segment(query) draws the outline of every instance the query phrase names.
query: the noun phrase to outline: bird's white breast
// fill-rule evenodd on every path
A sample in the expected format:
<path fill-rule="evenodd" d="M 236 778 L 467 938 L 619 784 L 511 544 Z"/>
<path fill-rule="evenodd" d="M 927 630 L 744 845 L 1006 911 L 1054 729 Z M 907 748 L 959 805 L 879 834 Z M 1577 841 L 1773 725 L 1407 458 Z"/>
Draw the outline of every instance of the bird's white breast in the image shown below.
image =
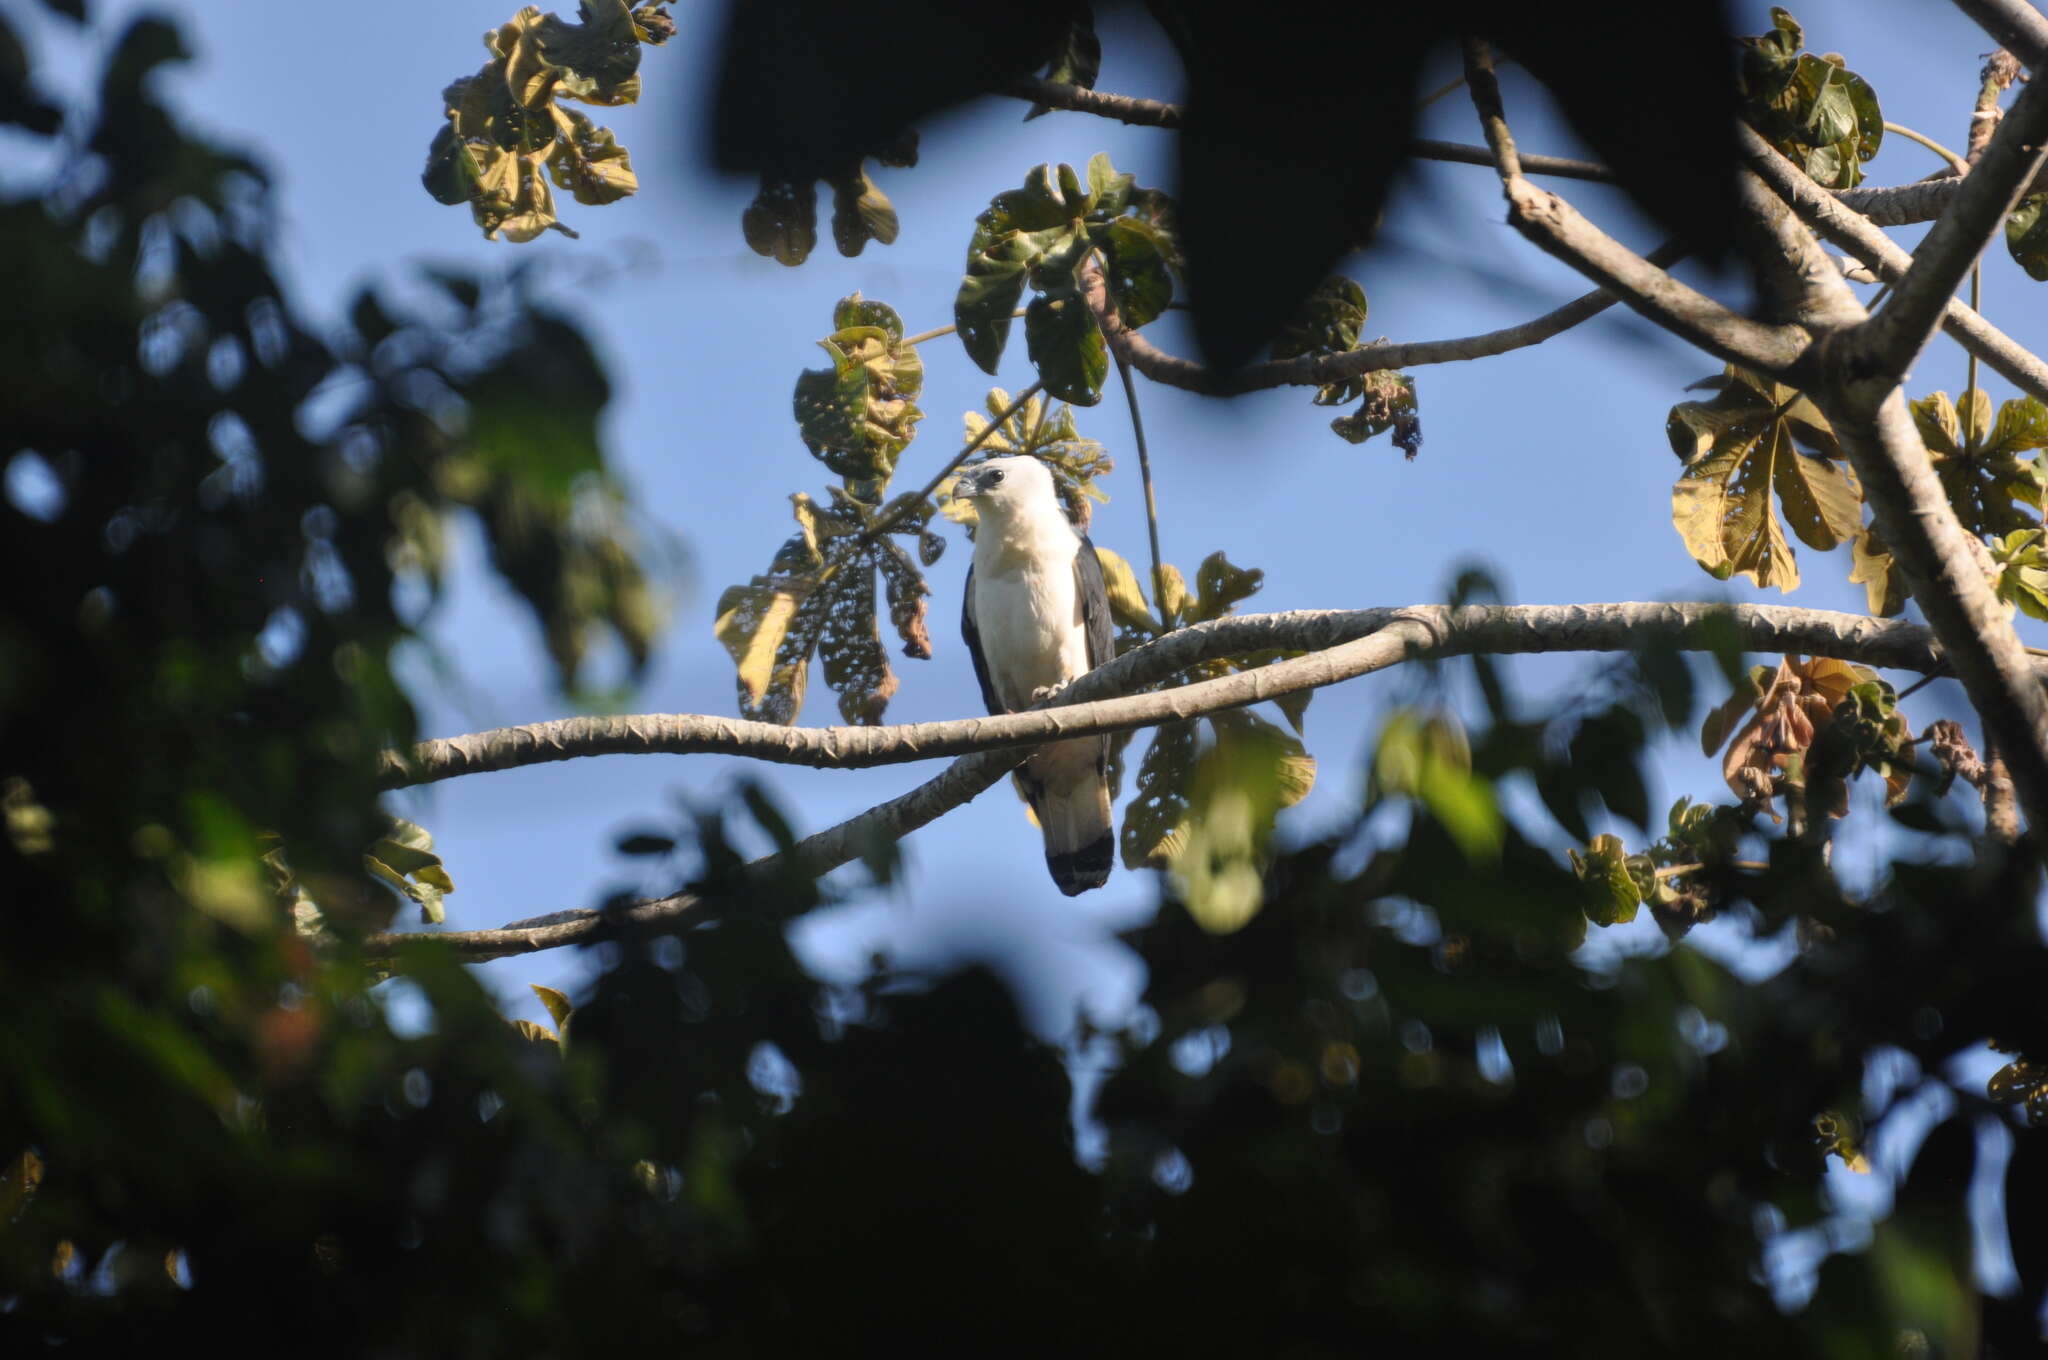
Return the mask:
<path fill-rule="evenodd" d="M 1061 520 L 1048 525 L 994 527 L 977 539 L 974 572 L 974 606 L 982 653 L 998 695 L 1008 709 L 1028 708 L 1038 692 L 1065 684 L 1090 669 L 1075 568 L 1079 539 Z"/>

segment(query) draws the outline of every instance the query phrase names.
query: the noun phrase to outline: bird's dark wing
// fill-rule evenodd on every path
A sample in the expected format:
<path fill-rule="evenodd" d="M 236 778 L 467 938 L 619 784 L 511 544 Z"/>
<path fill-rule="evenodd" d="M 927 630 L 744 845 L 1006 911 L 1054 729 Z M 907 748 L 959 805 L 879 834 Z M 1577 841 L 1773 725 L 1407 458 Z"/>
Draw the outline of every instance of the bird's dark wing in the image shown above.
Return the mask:
<path fill-rule="evenodd" d="M 1075 564 L 1078 591 L 1084 627 L 1087 635 L 1088 658 L 1091 669 L 1107 663 L 1116 656 L 1113 626 L 1104 577 L 1098 556 L 1089 539 L 1083 534 Z"/>
<path fill-rule="evenodd" d="M 987 710 L 992 714 L 1000 714 L 1007 711 L 997 697 L 982 649 L 974 609 L 974 582 L 973 569 L 970 565 L 965 584 L 962 617 L 962 635 L 973 664 Z M 1087 556 L 1093 559 L 1092 549 Z M 1096 569 L 1099 578 L 1099 565 Z"/>

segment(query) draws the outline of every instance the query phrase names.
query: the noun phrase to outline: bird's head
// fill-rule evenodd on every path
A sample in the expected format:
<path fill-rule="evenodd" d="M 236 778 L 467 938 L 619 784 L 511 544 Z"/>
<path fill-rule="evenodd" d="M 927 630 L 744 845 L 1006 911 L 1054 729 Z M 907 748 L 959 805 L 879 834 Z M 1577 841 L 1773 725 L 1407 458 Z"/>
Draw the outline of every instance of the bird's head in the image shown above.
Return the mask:
<path fill-rule="evenodd" d="M 962 471 L 955 485 L 954 495 L 970 501 L 982 517 L 1009 518 L 1051 511 L 1058 514 L 1058 497 L 1051 473 L 1040 459 L 1026 456 L 1008 456 L 991 459 Z"/>

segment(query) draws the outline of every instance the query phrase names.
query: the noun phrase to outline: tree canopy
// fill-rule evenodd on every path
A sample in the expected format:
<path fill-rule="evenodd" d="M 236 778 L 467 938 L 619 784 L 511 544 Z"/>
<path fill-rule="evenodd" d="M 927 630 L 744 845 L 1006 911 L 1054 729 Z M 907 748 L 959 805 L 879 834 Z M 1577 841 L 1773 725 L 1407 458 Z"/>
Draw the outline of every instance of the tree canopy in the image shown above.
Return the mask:
<path fill-rule="evenodd" d="M 1628 5 L 1595 4 L 1562 27 L 1519 5 L 1459 4 L 1343 21 L 1148 5 L 1188 77 L 1182 102 L 1096 89 L 1104 55 L 1091 6 L 1055 3 L 1003 21 L 952 5 L 732 4 L 723 27 L 623 0 L 582 0 L 573 19 L 524 8 L 485 35 L 486 61 L 446 86 L 421 185 L 511 251 L 608 210 L 656 174 L 589 112 L 640 102 L 681 31 L 723 44 L 713 104 L 692 114 L 722 164 L 761 176 L 732 241 L 819 278 L 816 365 L 789 374 L 788 421 L 743 493 L 790 498 L 787 534 L 721 574 L 708 637 L 731 662 L 734 714 L 630 714 L 590 676 L 601 653 L 638 679 L 662 635 L 667 523 L 636 503 L 609 439 L 601 324 L 520 266 L 494 276 L 421 265 L 406 289 L 365 287 L 327 327 L 278 264 L 284 235 L 264 162 L 194 131 L 154 77 L 189 54 L 177 23 L 142 16 L 109 37 L 89 107 L 50 99 L 13 24 L 0 21 L 0 116 L 49 172 L 0 196 L 13 325 L 0 331 L 0 543 L 9 582 L 0 619 L 0 1336 L 22 1349 L 198 1345 L 299 1354 L 581 1354 L 654 1345 L 726 1355 L 952 1350 L 1336 1354 L 1457 1343 L 1505 1353 L 2031 1354 L 2048 1308 L 2048 990 L 2038 830 L 2048 813 L 2048 695 L 2014 621 L 2048 618 L 2048 365 L 1986 318 L 2035 303 L 1963 291 L 1986 246 L 2048 279 L 2048 81 L 2048 19 L 2016 0 L 1959 0 L 1992 41 L 1962 152 L 1884 118 L 1877 84 L 1778 8 L 1746 34 L 1709 4 L 1678 6 L 1652 52 Z M 1700 379 L 1669 408 L 1675 540 L 1709 577 L 1792 592 L 1817 565 L 1866 588 L 1867 613 L 1719 602 L 1511 604 L 1476 570 L 1441 600 L 1297 610 L 1268 593 L 1254 538 L 1175 564 L 1161 553 L 1148 394 L 1306 388 L 1340 440 L 1427 457 L 1428 370 L 1539 345 L 1619 304 L 1693 348 Z M 918 971 L 880 957 L 851 981 L 806 968 L 791 932 L 819 909 L 883 887 L 923 893 L 897 842 L 997 784 L 1040 740 L 1113 733 L 1123 872 L 1157 885 L 1157 911 L 1123 937 L 1146 968 L 1141 1005 L 1049 1044 L 995 970 Z M 449 912 L 464 869 L 389 801 L 394 790 L 589 756 L 665 753 L 839 769 L 954 758 L 904 795 L 821 829 L 764 781 L 642 824 L 615 848 L 670 888 L 498 925 Z M 889 723 L 891 705 L 943 646 L 930 576 L 974 519 L 953 480 L 993 455 L 1044 459 L 1077 527 L 1116 489 L 1144 503 L 1148 552 L 1101 553 L 1120 655 L 1026 713 Z M 1178 138 L 1179 182 L 1152 186 L 1084 146 L 1034 167 L 986 165 L 988 199 L 961 207 L 953 316 L 920 318 L 822 276 L 815 184 L 829 185 L 838 252 L 895 247 L 900 214 L 869 167 L 910 170 L 921 119 L 982 94 L 1156 128 Z M 1587 295 L 1511 328 L 1451 339 L 1372 339 L 1366 288 L 1342 272 L 1417 156 L 1496 176 L 1513 229 L 1587 278 Z M 420 730 L 401 649 L 430 640 L 460 534 L 530 617 L 572 717 L 454 735 Z M 1338 824 L 1289 823 L 1319 777 L 1312 695 L 1385 670 L 1399 688 Z M 534 990 L 551 1023 L 509 1018 L 470 963 L 574 948 L 590 980 Z M 1511 61 L 1549 90 L 1598 163 L 1530 151 L 1496 69 Z M 1612 181 L 1672 239 L 1638 255 L 1550 186 Z M 1656 751 L 1674 737 L 1720 761 L 1720 784 L 1652 803 Z M 1530 697 L 1503 659 L 1538 652 L 1600 657 L 1570 693 Z M 1789 946 L 1774 966 L 1738 967 L 1687 941 L 1717 920 Z M 1939 174 L 1878 186 L 1867 167 L 1887 136 L 1929 143 Z M 1419 101 L 1468 100 L 1482 146 L 1414 139 Z M 1953 340 L 1968 356 L 1959 396 L 1909 376 L 1924 347 Z M 1032 370 L 1022 390 L 962 384 L 927 360 L 953 347 L 985 375 Z M 1753 302 L 1682 280 L 1686 258 L 1746 271 Z M 1648 914 L 1659 946 L 1605 957 L 1588 944 Z M 1883 1184 L 1889 1212 L 1844 1215 L 1844 1174 Z M 1930 718 L 1922 686 L 1956 679 L 1969 707 Z M 1463 73 L 1431 96 L 1420 73 L 1447 43 Z M 1198 354 L 1175 354 L 1164 318 L 1188 309 Z M 394 978 L 432 1017 L 395 1023 Z"/>

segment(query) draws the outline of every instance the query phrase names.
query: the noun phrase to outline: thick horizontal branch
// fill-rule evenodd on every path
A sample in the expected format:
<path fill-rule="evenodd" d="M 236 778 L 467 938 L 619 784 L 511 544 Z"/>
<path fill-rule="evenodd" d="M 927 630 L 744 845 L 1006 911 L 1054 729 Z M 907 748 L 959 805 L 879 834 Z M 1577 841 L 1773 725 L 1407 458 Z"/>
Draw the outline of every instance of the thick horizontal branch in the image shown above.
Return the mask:
<path fill-rule="evenodd" d="M 1433 655 L 1618 650 L 1650 645 L 1692 646 L 1727 621 L 1747 649 L 1765 651 L 1798 651 L 1923 672 L 1936 668 L 1938 655 L 1924 627 L 1854 615 L 1783 607 L 1629 603 L 1609 605 L 1381 608 L 1352 611 L 1301 611 L 1227 618 L 1178 630 L 1098 669 L 1041 708 L 1015 714 L 888 726 L 794 727 L 707 715 L 680 714 L 580 717 L 506 728 L 420 743 L 406 756 L 388 751 L 383 758 L 383 785 L 398 787 L 585 757 L 616 754 L 721 754 L 819 768 L 866 768 L 1118 731 L 1186 718 L 1334 683 L 1326 669 L 1307 656 L 1219 679 L 1148 694 L 1126 694 L 1207 661 L 1271 649 L 1317 653 L 1377 632 L 1396 619 L 1416 620 L 1431 632 Z M 1124 696 L 1071 702 L 1092 693 Z"/>
<path fill-rule="evenodd" d="M 1543 315 L 1517 325 L 1480 334 L 1443 340 L 1372 344 L 1334 355 L 1312 355 L 1248 365 L 1225 376 L 1195 361 L 1162 350 L 1137 331 L 1129 329 L 1114 312 L 1097 273 L 1085 278 L 1086 296 L 1109 343 L 1126 362 L 1153 381 L 1185 391 L 1222 396 L 1286 386 L 1325 386 L 1376 372 L 1491 357 L 1538 345 L 1608 310 L 1618 299 L 1605 289 L 1591 291 Z M 1682 258 L 1683 250 L 1668 244 L 1646 258 L 1660 268 Z"/>
<path fill-rule="evenodd" d="M 1844 249 L 1888 283 L 1902 279 L 1911 264 L 1912 256 L 1869 221 L 1826 192 L 1746 126 L 1738 130 L 1749 165 L 1823 238 Z M 1965 304 L 1951 298 L 1942 319 L 1943 329 L 1956 341 L 2022 390 L 2048 402 L 2048 365 Z"/>
<path fill-rule="evenodd" d="M 1904 621 L 1789 607 L 1687 603 L 1625 603 L 1596 605 L 1443 607 L 1296 612 L 1225 619 L 1180 630 L 1082 677 L 1038 711 L 993 718 L 871 728 L 789 728 L 686 715 L 574 720 L 474 735 L 455 744 L 422 743 L 412 758 L 427 779 L 600 754 L 718 752 L 786 763 L 868 766 L 969 751 L 925 785 L 800 842 L 790 853 L 803 873 L 821 874 L 923 826 L 992 786 L 1040 740 L 1110 731 L 1214 712 L 1371 673 L 1408 659 L 1462 655 L 1624 651 L 1663 647 L 1693 651 L 1717 650 L 1731 641 L 1748 651 L 1802 653 L 1930 674 L 1944 667 L 1930 630 Z M 475 961 L 596 940 L 615 930 L 676 930 L 702 917 L 703 905 L 681 894 L 614 913 L 567 912 L 494 930 L 375 935 L 362 946 L 371 958 L 389 958 L 410 942 L 431 941 Z M 1312 653 L 1262 668 L 1161 693 L 1108 697 L 1205 660 L 1272 647 Z M 763 875 L 789 867 L 772 855 L 752 867 Z M 436 763 L 460 749 L 460 769 Z"/>

